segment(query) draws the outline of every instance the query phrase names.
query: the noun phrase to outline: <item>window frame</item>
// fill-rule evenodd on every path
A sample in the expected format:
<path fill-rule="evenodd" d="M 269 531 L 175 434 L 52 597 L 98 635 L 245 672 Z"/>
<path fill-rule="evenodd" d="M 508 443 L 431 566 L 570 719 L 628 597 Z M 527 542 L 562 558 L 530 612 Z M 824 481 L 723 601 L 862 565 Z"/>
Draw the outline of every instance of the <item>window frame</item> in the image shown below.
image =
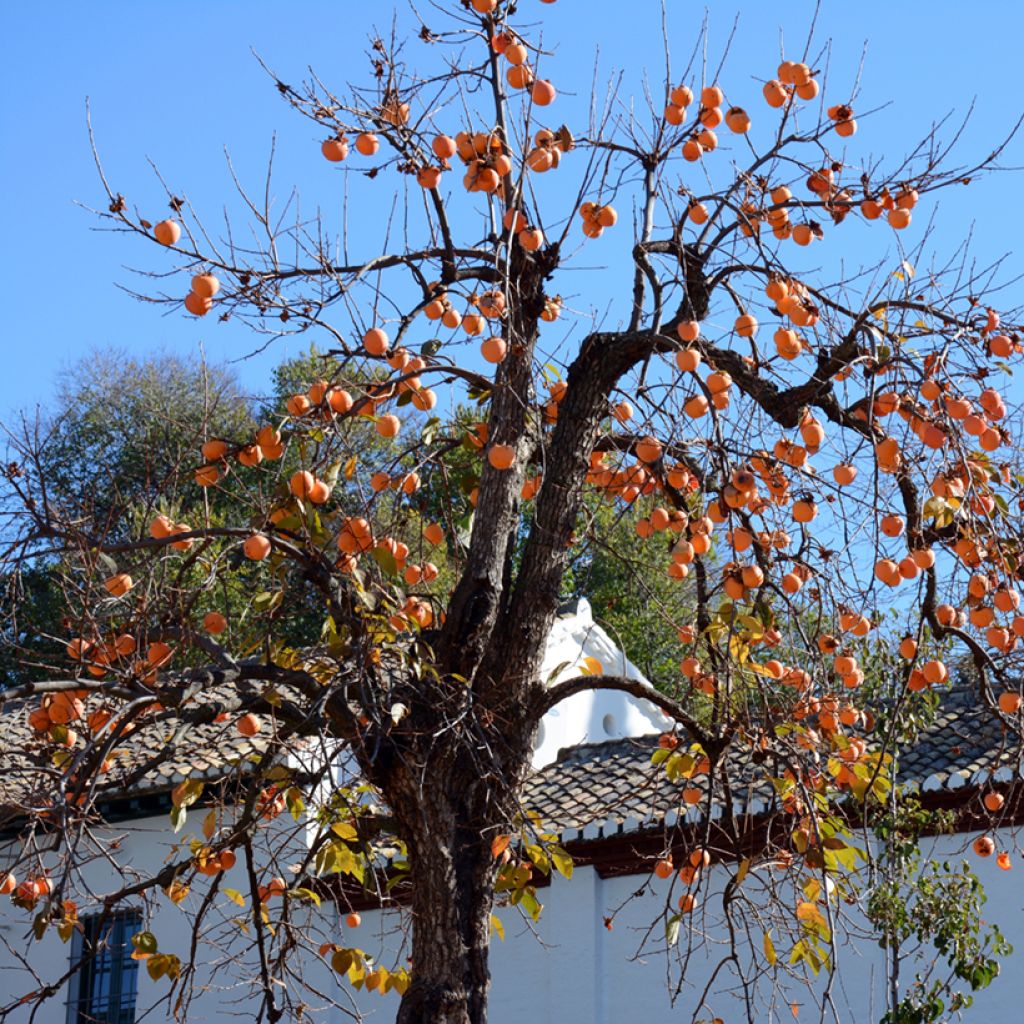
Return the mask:
<path fill-rule="evenodd" d="M 85 961 L 70 979 L 66 1024 L 134 1024 L 138 987 L 138 961 L 131 959 L 130 937 L 142 930 L 142 913 L 136 909 L 128 909 L 108 915 L 91 915 L 81 918 L 81 927 L 73 930 L 70 959 L 73 966 L 85 957 Z M 105 940 L 106 945 L 97 949 L 96 944 Z M 101 921 L 105 932 L 99 933 Z"/>

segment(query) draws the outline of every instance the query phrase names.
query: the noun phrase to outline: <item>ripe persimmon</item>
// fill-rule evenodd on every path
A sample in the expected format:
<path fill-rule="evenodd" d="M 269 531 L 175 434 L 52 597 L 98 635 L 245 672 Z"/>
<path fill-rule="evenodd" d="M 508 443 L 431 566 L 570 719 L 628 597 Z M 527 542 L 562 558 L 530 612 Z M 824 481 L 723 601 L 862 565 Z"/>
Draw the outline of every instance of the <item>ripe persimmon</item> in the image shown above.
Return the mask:
<path fill-rule="evenodd" d="M 513 89 L 524 89 L 530 86 L 533 80 L 533 73 L 531 68 L 527 64 L 523 64 L 510 66 L 506 72 L 506 81 Z"/>
<path fill-rule="evenodd" d="M 349 151 L 348 139 L 342 137 L 325 140 L 322 144 L 321 150 L 324 157 L 331 162 L 339 162 L 343 161 L 347 158 Z"/>
<path fill-rule="evenodd" d="M 133 588 L 133 581 L 131 576 L 125 573 L 119 573 L 107 578 L 104 582 L 104 587 L 111 596 L 116 597 L 121 597 L 127 594 Z"/>
<path fill-rule="evenodd" d="M 648 435 L 637 442 L 635 449 L 636 456 L 639 461 L 648 464 L 652 464 L 658 461 L 662 457 L 663 447 L 659 441 Z"/>
<path fill-rule="evenodd" d="M 389 345 L 389 338 L 385 331 L 380 328 L 376 327 L 368 330 L 363 337 L 363 346 L 367 353 L 373 356 L 382 356 L 387 352 Z"/>
<path fill-rule="evenodd" d="M 544 245 L 544 234 L 539 228 L 531 227 L 520 232 L 517 237 L 520 244 L 525 251 L 532 252 L 538 251 Z"/>
<path fill-rule="evenodd" d="M 173 246 L 178 242 L 181 236 L 181 227 L 177 222 L 171 219 L 167 219 L 157 223 L 153 229 L 155 239 L 161 244 L 167 246 Z"/>
<path fill-rule="evenodd" d="M 557 96 L 557 91 L 550 81 L 542 79 L 538 79 L 533 82 L 531 90 L 531 97 L 535 105 L 540 106 L 546 106 L 551 104 Z"/>
<path fill-rule="evenodd" d="M 365 132 L 358 135 L 355 140 L 355 147 L 360 154 L 366 156 L 372 156 L 376 154 L 380 147 L 380 142 L 378 136 L 369 132 Z"/>
<path fill-rule="evenodd" d="M 776 108 L 784 106 L 789 97 L 789 93 L 782 81 L 776 79 L 772 79 L 765 84 L 762 91 L 765 99 L 769 106 Z"/>
<path fill-rule="evenodd" d="M 507 344 L 503 338 L 497 336 L 493 336 L 486 339 L 481 345 L 481 353 L 484 359 L 488 362 L 496 364 L 501 362 L 505 359 L 507 352 Z"/>
<path fill-rule="evenodd" d="M 437 188 L 440 183 L 442 173 L 441 168 L 432 166 L 426 166 L 419 169 L 416 174 L 417 184 L 428 191 Z"/>
<path fill-rule="evenodd" d="M 690 138 L 685 142 L 681 148 L 681 153 L 684 159 L 690 162 L 694 162 L 698 160 L 702 157 L 704 151 L 699 141 L 695 138 Z M 694 220 L 693 208 L 691 206 L 690 217 Z"/>
<path fill-rule="evenodd" d="M 207 612 L 203 619 L 203 626 L 206 631 L 212 635 L 218 635 L 224 632 L 227 628 L 228 623 L 224 615 L 216 611 Z"/>
<path fill-rule="evenodd" d="M 756 334 L 758 326 L 758 322 L 754 316 L 750 314 L 742 314 L 736 320 L 734 326 L 737 334 L 741 337 L 752 337 Z"/>
<path fill-rule="evenodd" d="M 165 515 L 158 515 L 152 521 L 149 528 L 150 536 L 156 539 L 166 538 L 172 534 L 174 525 L 171 519 Z"/>
<path fill-rule="evenodd" d="M 205 316 L 212 308 L 213 303 L 211 299 L 202 297 L 190 291 L 184 301 L 185 308 L 190 313 L 198 317 Z"/>
<path fill-rule="evenodd" d="M 990 812 L 995 813 L 1002 809 L 1005 800 L 1002 794 L 996 791 L 990 791 L 984 795 L 983 801 L 985 808 Z"/>
<path fill-rule="evenodd" d="M 203 273 L 193 277 L 192 282 L 192 292 L 202 299 L 211 299 L 216 296 L 219 291 L 221 286 L 219 281 L 216 276 L 211 273 Z"/>
<path fill-rule="evenodd" d="M 1019 712 L 1024 701 L 1020 693 L 1013 691 L 1003 691 L 998 698 L 998 704 L 999 708 L 1004 714 L 1011 715 Z"/>
<path fill-rule="evenodd" d="M 511 468 L 515 461 L 515 450 L 511 445 L 501 444 L 492 444 L 488 451 L 488 461 L 492 467 L 498 470 L 507 470 Z"/>
<path fill-rule="evenodd" d="M 685 85 L 679 85 L 671 91 L 669 99 L 673 105 L 684 108 L 689 106 L 693 101 L 694 95 L 691 89 Z"/>
<path fill-rule="evenodd" d="M 226 456 L 229 448 L 227 442 L 219 439 L 212 439 L 203 443 L 201 447 L 201 452 L 202 456 L 207 462 L 212 463 L 222 459 Z"/>
<path fill-rule="evenodd" d="M 751 128 L 751 121 L 750 117 L 744 109 L 740 107 L 732 107 L 725 113 L 725 122 L 728 128 L 733 132 L 739 134 L 746 133 Z"/>
<path fill-rule="evenodd" d="M 697 202 L 692 202 L 688 208 L 688 215 L 691 221 L 696 224 L 703 224 L 708 220 L 709 212 L 707 208 L 703 203 Z"/>
<path fill-rule="evenodd" d="M 195 469 L 194 478 L 197 485 L 204 488 L 210 487 L 217 483 L 219 476 L 219 472 L 216 465 L 205 465 Z"/>
<path fill-rule="evenodd" d="M 392 414 L 388 414 L 378 418 L 375 424 L 375 428 L 378 434 L 386 438 L 393 438 L 400 432 L 401 423 L 398 417 Z"/>
<path fill-rule="evenodd" d="M 910 225 L 911 219 L 911 213 L 909 209 L 898 208 L 889 212 L 887 219 L 890 225 L 896 229 L 903 229 Z"/>
<path fill-rule="evenodd" d="M 688 343 L 696 341 L 700 334 L 700 324 L 696 321 L 689 320 L 681 321 L 677 326 L 677 333 L 681 340 Z"/>
<path fill-rule="evenodd" d="M 254 533 L 247 538 L 243 545 L 243 550 L 246 557 L 252 560 L 257 561 L 264 560 L 269 556 L 272 547 L 270 539 L 265 535 L 261 533 Z"/>
<path fill-rule="evenodd" d="M 258 717 L 251 713 L 247 713 L 239 718 L 236 722 L 236 729 L 240 735 L 248 738 L 257 735 L 261 730 L 261 723 Z"/>
<path fill-rule="evenodd" d="M 724 101 L 724 94 L 722 90 L 716 86 L 710 86 L 702 89 L 700 96 L 700 101 L 703 108 L 713 108 L 720 107 Z"/>

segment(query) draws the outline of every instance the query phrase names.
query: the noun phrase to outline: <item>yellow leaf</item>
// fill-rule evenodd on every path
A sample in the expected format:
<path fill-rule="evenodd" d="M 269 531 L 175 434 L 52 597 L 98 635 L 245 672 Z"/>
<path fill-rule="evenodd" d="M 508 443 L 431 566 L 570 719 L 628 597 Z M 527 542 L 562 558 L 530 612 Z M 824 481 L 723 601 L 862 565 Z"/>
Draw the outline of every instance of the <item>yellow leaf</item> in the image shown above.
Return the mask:
<path fill-rule="evenodd" d="M 175 905 L 179 905 L 189 895 L 189 885 L 174 880 L 165 891 L 167 895 Z"/>
<path fill-rule="evenodd" d="M 503 924 L 498 916 L 492 913 L 490 916 L 490 923 L 492 931 L 504 942 L 505 937 L 505 932 Z"/>
<path fill-rule="evenodd" d="M 225 887 L 222 891 L 233 902 L 240 907 L 244 907 L 245 903 L 245 899 L 239 891 L 232 888 Z"/>
<path fill-rule="evenodd" d="M 763 945 L 765 956 L 770 966 L 775 966 L 777 961 L 777 956 L 773 941 L 770 932 L 766 932 L 763 937 Z"/>

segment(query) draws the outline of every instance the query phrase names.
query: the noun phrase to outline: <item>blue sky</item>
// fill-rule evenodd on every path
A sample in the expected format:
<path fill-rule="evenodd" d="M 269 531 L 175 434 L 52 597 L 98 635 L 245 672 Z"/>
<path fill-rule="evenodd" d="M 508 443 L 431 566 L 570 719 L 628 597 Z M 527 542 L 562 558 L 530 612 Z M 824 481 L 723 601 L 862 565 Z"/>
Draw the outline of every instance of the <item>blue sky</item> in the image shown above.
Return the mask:
<path fill-rule="evenodd" d="M 283 197 L 294 181 L 309 206 L 333 207 L 338 182 L 317 151 L 322 132 L 287 109 L 249 51 L 254 48 L 288 82 L 303 78 L 310 64 L 328 84 L 364 77 L 366 38 L 373 25 L 388 29 L 392 4 L 385 0 L 281 3 L 211 1 L 199 9 L 155 2 L 19 4 L 5 12 L 5 85 L 2 91 L 5 305 L 5 372 L 0 378 L 0 419 L 15 408 L 45 402 L 64 367 L 93 348 L 116 345 L 134 352 L 203 350 L 214 360 L 239 358 L 255 346 L 243 327 L 193 320 L 140 305 L 116 286 L 134 283 L 127 266 L 161 269 L 150 246 L 95 230 L 98 222 L 74 203 L 103 205 L 86 136 L 85 99 L 90 96 L 96 135 L 111 184 L 155 221 L 165 214 L 164 201 L 147 159 L 212 218 L 231 189 L 223 158 L 226 146 L 245 182 L 261 186 L 272 134 L 278 132 L 277 191 Z M 1024 32 L 1024 7 L 1009 0 L 972 5 L 949 2 L 840 4 L 825 0 L 815 35 L 821 44 L 833 38 L 828 74 L 841 100 L 847 93 L 867 43 L 860 110 L 893 102 L 861 126 L 861 138 L 875 154 L 900 155 L 920 129 L 953 109 L 964 112 L 974 97 L 978 103 L 961 145 L 965 160 L 984 153 L 1024 107 L 1019 48 Z M 624 92 L 639 95 L 643 67 L 660 83 L 662 52 L 659 5 L 652 0 L 628 3 L 521 0 L 519 25 L 543 19 L 544 42 L 557 49 L 547 71 L 562 89 L 557 116 L 572 125 L 584 120 L 596 52 L 602 82 L 618 67 L 627 70 Z M 711 53 L 718 53 L 739 14 L 736 38 L 721 82 L 758 118 L 767 114 L 757 80 L 773 76 L 783 32 L 789 55 L 802 48 L 814 7 L 804 0 L 776 6 L 749 2 L 711 4 Z M 993 258 L 1017 246 L 1019 175 L 1004 175 L 944 197 L 939 242 L 959 242 L 972 230 L 978 257 Z M 706 8 L 688 0 L 666 0 L 676 62 L 684 63 Z M 271 365 L 308 345 L 309 339 L 278 342 L 266 354 L 238 365 L 244 384 L 255 394 L 265 389 Z M 628 254 L 630 239 L 624 230 L 600 252 L 599 260 L 614 270 Z M 377 225 L 355 213 L 349 230 L 372 247 Z M 585 298 L 601 301 L 604 273 L 576 285 Z M 1004 160 L 1024 166 L 1024 141 L 1016 140 Z M 409 7 L 400 3 L 400 21 L 409 21 Z M 1024 269 L 1019 251 L 1008 266 Z"/>

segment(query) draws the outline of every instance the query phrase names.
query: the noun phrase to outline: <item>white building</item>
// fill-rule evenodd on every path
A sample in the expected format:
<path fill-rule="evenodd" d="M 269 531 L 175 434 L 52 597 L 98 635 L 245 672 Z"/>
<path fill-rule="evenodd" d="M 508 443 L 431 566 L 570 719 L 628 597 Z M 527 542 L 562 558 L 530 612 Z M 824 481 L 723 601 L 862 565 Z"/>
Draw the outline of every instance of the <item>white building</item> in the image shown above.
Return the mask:
<path fill-rule="evenodd" d="M 682 920 L 676 943 L 668 949 L 664 919 L 674 913 L 681 882 L 652 876 L 653 862 L 670 848 L 679 864 L 692 844 L 697 811 L 687 811 L 674 788 L 649 760 L 666 720 L 654 707 L 613 691 L 576 695 L 549 712 L 538 739 L 526 804 L 542 809 L 577 863 L 571 882 L 558 877 L 537 891 L 545 910 L 536 925 L 509 906 L 496 911 L 507 937 L 492 944 L 492 1024 L 614 1024 L 642 1020 L 746 1021 L 745 995 L 758 999 L 751 1019 L 766 1022 L 801 1020 L 877 1022 L 886 1010 L 886 954 L 868 934 L 858 908 L 825 901 L 844 921 L 837 928 L 837 964 L 808 983 L 785 974 L 792 940 L 772 925 L 778 965 L 770 967 L 760 930 L 743 939 L 754 954 L 738 966 L 729 962 L 723 897 L 727 889 L 748 923 L 755 915 L 765 885 L 789 885 L 785 872 L 755 857 L 743 883 L 729 887 L 738 864 L 712 864 L 698 886 L 699 907 Z M 0 1013 L 14 1024 L 83 1024 L 91 1018 L 120 1023 L 172 1018 L 167 979 L 153 981 L 137 962 L 117 955 L 97 958 L 95 970 L 71 982 L 30 1018 L 29 1005 L 11 1010 L 18 998 L 61 976 L 80 937 L 65 946 L 50 928 L 42 942 L 29 942 L 30 915 L 0 898 Z M 983 819 L 979 793 L 999 755 L 999 738 L 982 718 L 955 702 L 906 762 L 933 805 L 953 808 L 961 831 L 929 840 L 932 858 L 959 861 Z M 398 997 L 356 992 L 330 970 L 315 948 L 322 942 L 354 941 L 386 966 L 403 962 L 396 910 L 379 911 L 366 899 L 357 937 L 343 926 L 344 912 L 328 903 L 310 917 L 316 923 L 310 947 L 299 957 L 305 980 L 321 996 L 308 998 L 310 1019 L 340 1024 L 356 1012 L 371 1021 L 393 1021 Z M 202 733 L 206 753 L 184 762 L 172 761 L 109 807 L 105 837 L 120 836 L 120 862 L 150 872 L 167 859 L 176 839 L 168 822 L 169 790 L 187 774 L 222 775 L 226 749 Z M 236 959 L 239 909 L 225 893 L 241 863 L 223 875 L 221 891 L 210 912 L 221 950 L 203 949 L 186 1018 L 192 1024 L 253 1020 L 252 973 L 256 967 Z M 581 603 L 575 611 L 558 619 L 542 670 L 553 679 L 576 676 L 585 658 L 597 658 L 605 672 L 640 677 Z M 1024 891 L 1018 871 L 999 871 L 993 858 L 971 861 L 989 893 L 985 915 L 1024 954 Z M 1020 1021 L 1024 991 L 1011 962 L 1007 975 L 977 995 L 966 1019 L 998 1023 Z M 190 927 L 184 912 L 162 897 L 147 907 L 145 926 L 159 937 L 160 949 L 188 958 Z M 1011 850 L 1010 827 L 1020 815 L 1019 776 L 1000 761 L 1008 813 L 998 839 Z M 83 881 L 99 895 L 123 883 L 102 860 L 87 867 Z M 279 822 L 300 856 L 304 828 L 282 814 Z M 759 820 L 761 794 L 738 795 L 753 822 Z M 5 708 L 3 729 L 20 729 L 24 708 Z M 0 875 L 16 854 L 9 835 L 7 848 L 0 845 Z M 260 748 L 233 738 L 231 757 Z M 197 885 L 184 904 L 194 910 L 204 895 Z M 143 925 L 128 917 L 114 940 Z M 903 987 L 917 968 L 909 961 L 903 965 Z M 196 810 L 185 830 L 198 827 Z"/>

